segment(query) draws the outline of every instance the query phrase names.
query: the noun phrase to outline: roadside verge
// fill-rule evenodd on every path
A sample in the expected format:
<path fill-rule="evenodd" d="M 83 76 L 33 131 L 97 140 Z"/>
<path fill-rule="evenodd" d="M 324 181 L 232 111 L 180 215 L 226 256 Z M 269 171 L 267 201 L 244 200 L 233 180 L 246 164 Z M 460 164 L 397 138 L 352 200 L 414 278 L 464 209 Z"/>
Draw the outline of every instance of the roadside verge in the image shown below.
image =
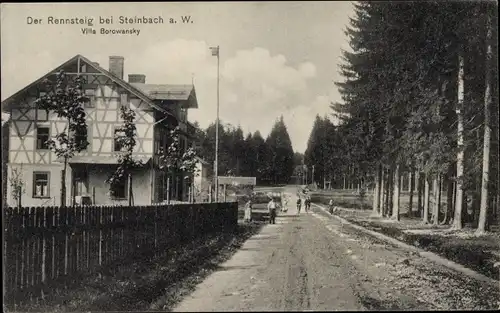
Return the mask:
<path fill-rule="evenodd" d="M 54 288 L 50 295 L 41 300 L 27 300 L 19 306 L 11 308 L 5 308 L 5 311 L 40 312 L 50 312 L 55 313 L 80 311 L 168 311 L 206 277 L 212 272 L 218 269 L 219 265 L 230 258 L 248 238 L 259 232 L 264 223 L 252 223 L 250 224 L 239 224 L 236 230 L 231 232 L 213 234 L 203 238 L 197 238 L 191 242 L 173 247 L 156 256 L 142 255 L 132 262 L 122 264 L 118 263 L 100 276 L 92 275 L 85 277 L 73 288 Z"/>
<path fill-rule="evenodd" d="M 462 265 L 440 256 L 437 254 L 433 253 L 403 242 L 394 238 L 366 228 L 343 218 L 337 215 L 330 215 L 324 206 L 313 203 L 313 205 L 344 224 L 368 234 L 374 237 L 399 247 L 417 253 L 421 256 L 434 262 L 445 266 L 477 280 L 484 282 L 491 286 L 500 287 L 500 281 L 486 276 L 466 267 Z"/>

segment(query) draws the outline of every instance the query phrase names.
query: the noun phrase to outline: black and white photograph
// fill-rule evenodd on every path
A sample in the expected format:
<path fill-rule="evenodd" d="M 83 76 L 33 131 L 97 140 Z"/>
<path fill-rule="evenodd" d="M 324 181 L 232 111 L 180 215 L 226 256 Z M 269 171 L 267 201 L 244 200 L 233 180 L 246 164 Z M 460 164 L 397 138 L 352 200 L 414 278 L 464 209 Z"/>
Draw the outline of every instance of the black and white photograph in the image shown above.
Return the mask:
<path fill-rule="evenodd" d="M 498 38 L 498 1 L 415 1 L 58 2 L 0 3 L 2 207 L 3 243 L 3 312 L 119 312 L 500 310 L 500 208 Z"/>

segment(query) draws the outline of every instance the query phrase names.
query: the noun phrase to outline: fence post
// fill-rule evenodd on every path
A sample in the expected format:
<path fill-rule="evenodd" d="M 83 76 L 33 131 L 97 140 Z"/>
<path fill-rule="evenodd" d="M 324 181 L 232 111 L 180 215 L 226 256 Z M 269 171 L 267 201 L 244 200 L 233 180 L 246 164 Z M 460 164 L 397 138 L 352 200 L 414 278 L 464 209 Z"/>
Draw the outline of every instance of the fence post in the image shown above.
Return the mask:
<path fill-rule="evenodd" d="M 68 233 L 69 229 L 68 212 L 67 207 L 61 207 L 62 210 L 66 212 L 64 213 L 65 217 L 65 224 L 66 228 L 65 233 L 65 249 L 64 274 L 67 275 L 68 273 L 68 254 L 69 242 Z"/>
<path fill-rule="evenodd" d="M 98 258 L 99 266 L 102 266 L 102 241 L 103 243 L 102 232 L 103 217 L 102 213 L 103 209 L 100 205 L 98 208 L 98 215 L 99 237 Z"/>
<path fill-rule="evenodd" d="M 41 279 L 42 283 L 45 283 L 46 279 L 46 239 L 45 232 L 43 232 L 42 235 L 42 268 Z M 47 219 L 46 221 L 47 216 L 46 207 L 44 207 L 43 210 L 43 215 L 42 219 L 43 223 L 41 223 L 41 225 L 45 231 L 47 224 Z M 43 289 L 42 291 L 42 299 L 43 297 Z"/>
<path fill-rule="evenodd" d="M 154 206 L 155 213 L 154 222 L 154 241 L 155 255 L 158 248 L 157 230 L 158 210 L 158 206 Z"/>

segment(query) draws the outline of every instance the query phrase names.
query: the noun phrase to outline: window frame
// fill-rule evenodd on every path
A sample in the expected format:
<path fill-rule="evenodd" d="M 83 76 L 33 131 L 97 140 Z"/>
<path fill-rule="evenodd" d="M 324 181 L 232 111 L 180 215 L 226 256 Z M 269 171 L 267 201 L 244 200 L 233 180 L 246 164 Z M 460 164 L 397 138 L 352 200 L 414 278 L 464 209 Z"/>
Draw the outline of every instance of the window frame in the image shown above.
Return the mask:
<path fill-rule="evenodd" d="M 183 107 L 180 107 L 179 114 L 179 119 L 183 122 L 187 122 L 188 118 L 187 120 L 188 113 L 188 109 Z"/>
<path fill-rule="evenodd" d="M 116 135 L 118 131 L 119 132 L 123 133 L 124 132 L 119 129 L 120 127 L 121 126 L 117 126 L 113 127 L 113 152 L 124 152 L 124 148 L 122 145 L 119 150 L 116 149 L 117 141 L 116 143 L 117 137 Z"/>
<path fill-rule="evenodd" d="M 33 174 L 32 181 L 33 183 L 32 198 L 41 199 L 46 199 L 50 198 L 50 172 L 44 171 L 34 171 Z M 36 175 L 40 175 L 41 174 L 47 175 L 47 180 L 46 178 L 47 186 L 47 194 L 45 195 L 37 195 L 36 192 L 37 182 Z"/>
<path fill-rule="evenodd" d="M 50 125 L 38 124 L 37 123 L 35 130 L 36 134 L 35 139 L 35 150 L 40 151 L 45 151 L 50 150 L 49 145 L 45 143 L 50 139 L 51 135 L 51 129 Z M 47 138 L 47 140 L 41 145 L 47 145 L 46 148 L 39 148 L 38 144 L 39 140 L 39 128 L 44 128 L 48 129 Z"/>
<path fill-rule="evenodd" d="M 116 196 L 116 195 L 114 187 L 117 184 L 110 186 L 110 188 L 111 192 L 110 197 L 112 200 L 127 200 L 128 198 L 128 183 L 129 185 L 128 179 L 126 176 L 123 180 L 124 191 L 123 196 L 124 197 L 118 196 Z"/>
<path fill-rule="evenodd" d="M 89 126 L 87 122 L 86 125 L 87 123 L 86 132 L 85 138 L 88 143 L 88 144 L 85 149 L 81 150 L 84 151 L 88 151 L 90 146 L 91 141 L 89 139 L 90 135 L 89 137 Z M 77 138 L 78 134 L 74 134 L 75 138 L 75 142 L 76 140 L 76 136 Z"/>

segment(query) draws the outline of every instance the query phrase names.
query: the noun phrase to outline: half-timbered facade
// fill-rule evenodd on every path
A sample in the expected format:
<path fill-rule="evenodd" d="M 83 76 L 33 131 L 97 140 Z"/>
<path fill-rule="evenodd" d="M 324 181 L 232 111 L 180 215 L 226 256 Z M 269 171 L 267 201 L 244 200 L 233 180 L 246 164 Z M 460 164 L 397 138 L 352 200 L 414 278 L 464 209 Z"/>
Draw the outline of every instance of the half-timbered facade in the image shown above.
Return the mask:
<path fill-rule="evenodd" d="M 86 150 L 69 160 L 69 168 L 66 179 L 67 203 L 71 203 L 81 196 L 89 197 L 95 204 L 119 204 L 128 202 L 128 187 L 126 182 L 111 192 L 106 180 L 114 170 L 117 164 L 120 148 L 115 140 L 118 134 L 117 129 L 124 124 L 120 117 L 120 106 L 128 106 L 136 112 L 137 144 L 134 151 L 134 157 L 142 160 L 145 165 L 132 174 L 133 200 L 135 205 L 157 203 L 165 199 L 165 176 L 159 168 L 158 161 L 160 147 L 168 145 L 168 130 L 179 125 L 183 133 L 181 141 L 184 149 L 191 145 L 195 129 L 187 120 L 187 109 L 198 107 L 194 86 L 190 85 L 158 85 L 146 84 L 144 74 L 130 74 L 128 82 L 123 79 L 124 69 L 124 58 L 117 56 L 109 57 L 109 71 L 79 54 L 2 102 L 2 111 L 10 113 L 8 169 L 17 168 L 22 169 L 23 178 L 26 184 L 26 192 L 23 196 L 23 205 L 30 206 L 59 205 L 60 199 L 62 163 L 48 147 L 45 141 L 63 131 L 66 123 L 53 113 L 37 108 L 33 102 L 45 91 L 42 83 L 43 79 L 55 79 L 55 73 L 62 69 L 67 75 L 67 79 L 75 79 L 79 74 L 85 81 L 84 89 L 86 94 L 90 99 L 85 105 L 87 124 L 87 134 L 78 134 L 86 137 L 89 144 Z M 187 189 L 183 173 L 176 173 L 170 176 L 170 200 L 187 200 Z M 14 205 L 13 199 L 8 198 L 8 205 Z"/>

